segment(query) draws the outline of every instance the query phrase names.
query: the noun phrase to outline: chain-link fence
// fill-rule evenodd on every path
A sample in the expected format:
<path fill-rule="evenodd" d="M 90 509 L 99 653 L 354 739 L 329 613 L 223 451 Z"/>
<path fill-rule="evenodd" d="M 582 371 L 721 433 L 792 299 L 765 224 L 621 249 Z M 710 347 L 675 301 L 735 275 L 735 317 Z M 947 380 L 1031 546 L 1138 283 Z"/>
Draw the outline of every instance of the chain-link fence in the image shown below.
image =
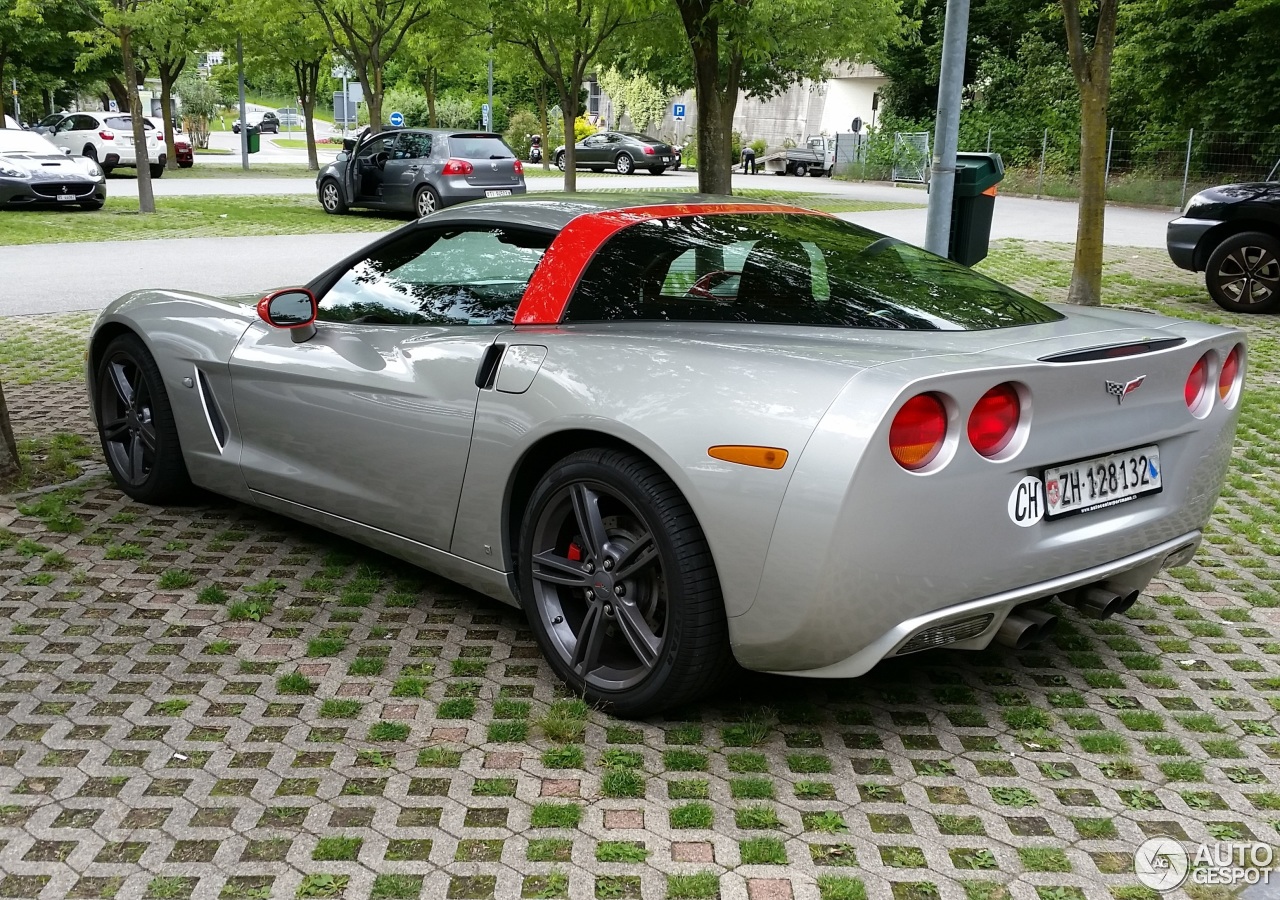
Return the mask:
<path fill-rule="evenodd" d="M 1239 133 L 1111 129 L 1107 134 L 1106 175 L 1109 201 L 1180 208 L 1195 192 L 1216 184 L 1267 180 L 1280 159 L 1280 136 L 1265 132 Z M 1036 134 L 994 129 L 979 131 L 961 128 L 961 151 L 1000 153 L 1007 170 L 1001 191 L 1072 199 L 1079 195 L 1079 133 L 1059 134 L 1046 130 Z M 860 180 L 917 180 L 900 175 L 928 174 L 928 150 L 922 166 L 913 165 L 919 162 L 919 137 L 905 133 L 876 133 L 860 137 L 847 160 L 838 153 L 837 176 Z"/>

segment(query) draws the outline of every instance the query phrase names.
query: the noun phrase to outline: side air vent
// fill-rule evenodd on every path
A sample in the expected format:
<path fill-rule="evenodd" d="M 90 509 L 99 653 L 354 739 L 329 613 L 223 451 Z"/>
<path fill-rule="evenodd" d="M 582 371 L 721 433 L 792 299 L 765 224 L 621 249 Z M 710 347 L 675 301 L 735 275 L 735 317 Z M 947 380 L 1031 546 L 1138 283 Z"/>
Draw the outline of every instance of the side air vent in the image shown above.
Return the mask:
<path fill-rule="evenodd" d="M 227 440 L 227 426 L 218 406 L 216 398 L 203 372 L 197 367 L 196 372 L 196 378 L 199 388 L 202 404 L 211 432 L 220 451 L 225 447 Z"/>
<path fill-rule="evenodd" d="M 987 613 L 949 622 L 920 631 L 897 650 L 895 655 L 902 655 L 940 647 L 977 636 L 987 629 L 994 617 L 992 613 Z"/>
<path fill-rule="evenodd" d="M 1172 337 L 1124 344 L 1100 346 L 1056 354 L 1040 358 L 1041 362 L 1067 363 L 1093 361 L 1122 358 L 1164 350 L 1184 344 L 1187 339 L 1179 337 Z"/>

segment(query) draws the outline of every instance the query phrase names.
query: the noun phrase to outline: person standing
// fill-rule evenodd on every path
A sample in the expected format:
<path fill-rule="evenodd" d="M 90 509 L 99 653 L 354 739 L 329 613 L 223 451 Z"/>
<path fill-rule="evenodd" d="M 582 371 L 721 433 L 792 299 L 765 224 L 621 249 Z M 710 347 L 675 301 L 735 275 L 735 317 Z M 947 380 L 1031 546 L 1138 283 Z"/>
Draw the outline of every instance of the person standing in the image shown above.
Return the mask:
<path fill-rule="evenodd" d="M 741 153 L 741 159 L 742 173 L 747 174 L 749 166 L 751 174 L 757 174 L 757 170 L 756 155 L 754 149 L 749 146 L 743 146 Z"/>

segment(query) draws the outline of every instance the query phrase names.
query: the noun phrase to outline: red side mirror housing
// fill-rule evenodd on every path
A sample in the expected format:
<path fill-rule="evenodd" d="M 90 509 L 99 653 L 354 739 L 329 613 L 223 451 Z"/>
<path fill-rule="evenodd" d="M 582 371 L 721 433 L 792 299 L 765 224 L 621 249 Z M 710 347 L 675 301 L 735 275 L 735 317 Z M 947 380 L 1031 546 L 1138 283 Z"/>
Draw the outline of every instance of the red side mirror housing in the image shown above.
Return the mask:
<path fill-rule="evenodd" d="M 261 299 L 257 305 L 257 311 L 260 318 L 273 327 L 288 329 L 304 328 L 313 325 L 318 311 L 317 300 L 310 290 L 303 288 L 288 288 L 271 293 Z"/>

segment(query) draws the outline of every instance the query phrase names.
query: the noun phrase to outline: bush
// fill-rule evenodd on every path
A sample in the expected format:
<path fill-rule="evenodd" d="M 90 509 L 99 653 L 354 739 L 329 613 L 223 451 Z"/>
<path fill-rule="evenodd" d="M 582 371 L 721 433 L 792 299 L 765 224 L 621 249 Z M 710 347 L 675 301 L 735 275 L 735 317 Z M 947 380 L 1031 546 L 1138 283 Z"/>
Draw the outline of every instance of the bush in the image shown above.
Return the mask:
<path fill-rule="evenodd" d="M 736 164 L 741 158 L 743 143 L 742 134 L 735 130 L 731 132 L 731 164 Z"/>
<path fill-rule="evenodd" d="M 599 129 L 587 121 L 585 117 L 579 117 L 574 121 L 575 143 L 580 142 L 589 136 L 596 133 Z"/>
<path fill-rule="evenodd" d="M 688 137 L 683 149 L 681 158 L 682 166 L 689 168 L 696 168 L 698 161 L 698 150 L 696 133 L 691 133 Z"/>
<path fill-rule="evenodd" d="M 425 128 L 430 126 L 429 108 L 426 95 L 415 90 L 394 89 L 384 94 L 383 107 L 383 115 L 388 121 L 392 112 L 399 111 L 404 115 L 405 120 L 404 124 L 409 127 Z"/>
<path fill-rule="evenodd" d="M 453 95 L 445 95 L 438 98 L 436 105 L 438 126 L 442 128 L 465 128 L 476 127 L 480 121 L 480 109 L 478 104 L 466 98 Z"/>
<path fill-rule="evenodd" d="M 758 158 L 764 156 L 767 149 L 767 142 L 763 139 L 754 139 L 749 145 Z"/>
<path fill-rule="evenodd" d="M 513 150 L 518 158 L 524 159 L 528 157 L 530 149 L 530 135 L 538 132 L 540 126 L 536 114 L 527 110 L 519 110 L 510 117 L 510 121 L 503 136 L 506 142 Z"/>

